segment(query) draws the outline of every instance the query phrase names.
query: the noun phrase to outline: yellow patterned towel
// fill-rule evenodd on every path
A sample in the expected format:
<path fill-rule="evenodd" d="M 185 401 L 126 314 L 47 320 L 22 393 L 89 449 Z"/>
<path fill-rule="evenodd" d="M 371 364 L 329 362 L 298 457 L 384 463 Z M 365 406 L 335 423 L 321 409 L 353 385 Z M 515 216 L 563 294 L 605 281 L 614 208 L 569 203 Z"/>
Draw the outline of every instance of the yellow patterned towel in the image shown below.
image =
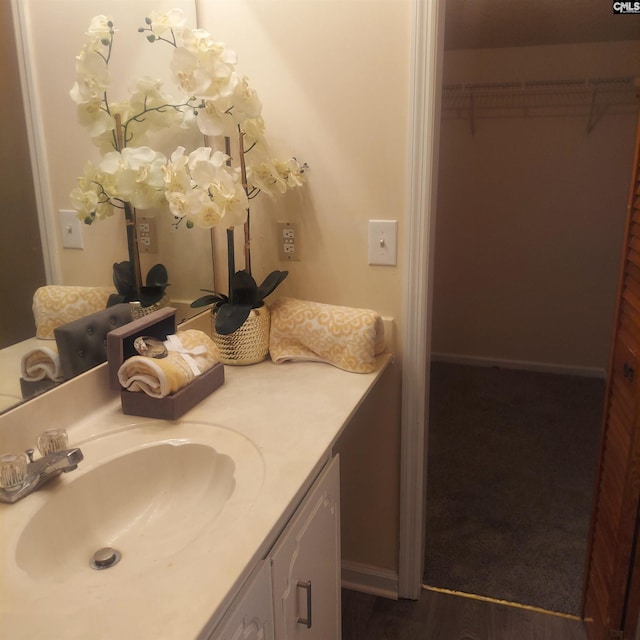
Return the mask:
<path fill-rule="evenodd" d="M 165 358 L 154 358 L 136 355 L 129 358 L 119 367 L 118 378 L 121 385 L 130 391 L 143 392 L 152 397 L 161 398 L 174 393 L 188 384 L 197 376 L 212 368 L 219 360 L 218 349 L 209 336 L 202 331 L 194 330 L 178 331 L 174 336 L 168 336 L 165 342 L 169 352 Z"/>
<path fill-rule="evenodd" d="M 110 295 L 116 291 L 112 288 L 106 287 L 91 287 L 52 285 L 48 285 L 38 288 L 34 294 L 32 307 L 36 328 L 36 337 L 42 339 L 54 339 L 54 329 L 59 326 L 68 323 L 104 309 Z"/>
<path fill-rule="evenodd" d="M 55 346 L 43 347 L 33 349 L 24 354 L 21 361 L 21 371 L 23 380 L 31 382 L 48 379 L 60 382 L 63 378 L 59 355 Z"/>
<path fill-rule="evenodd" d="M 381 317 L 375 311 L 344 307 L 288 298 L 284 298 L 275 302 L 271 307 L 271 322 L 269 351 L 273 362 L 278 364 L 289 360 L 325 362 L 347 371 L 359 373 L 368 373 L 376 369 L 375 356 L 384 351 L 384 329 Z"/>

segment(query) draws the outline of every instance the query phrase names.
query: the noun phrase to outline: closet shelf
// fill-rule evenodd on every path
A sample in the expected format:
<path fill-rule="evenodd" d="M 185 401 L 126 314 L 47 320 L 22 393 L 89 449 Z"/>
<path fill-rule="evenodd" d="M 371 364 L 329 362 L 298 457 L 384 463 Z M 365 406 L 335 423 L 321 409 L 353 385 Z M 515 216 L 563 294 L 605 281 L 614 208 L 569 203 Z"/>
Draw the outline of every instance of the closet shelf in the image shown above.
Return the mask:
<path fill-rule="evenodd" d="M 587 131 L 591 132 L 604 113 L 634 112 L 638 108 L 639 80 L 633 77 L 600 78 L 565 80 L 455 84 L 442 85 L 442 115 L 444 119 L 469 118 L 472 133 L 475 133 L 475 120 L 481 118 L 577 116 L 587 116 Z"/>

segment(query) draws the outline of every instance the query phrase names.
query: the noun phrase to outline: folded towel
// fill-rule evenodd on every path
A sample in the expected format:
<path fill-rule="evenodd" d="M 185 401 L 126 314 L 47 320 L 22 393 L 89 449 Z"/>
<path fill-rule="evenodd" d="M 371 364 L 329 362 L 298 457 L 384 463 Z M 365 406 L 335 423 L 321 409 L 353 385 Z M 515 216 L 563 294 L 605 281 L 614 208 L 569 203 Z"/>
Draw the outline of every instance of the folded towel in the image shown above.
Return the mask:
<path fill-rule="evenodd" d="M 39 287 L 34 294 L 32 307 L 36 328 L 36 337 L 42 339 L 54 339 L 54 329 L 60 326 L 91 314 L 105 308 L 110 295 L 115 292 L 111 287 L 92 287 L 53 285 Z"/>
<path fill-rule="evenodd" d="M 31 382 L 47 379 L 60 382 L 63 378 L 59 355 L 55 346 L 49 347 L 40 347 L 30 350 L 22 356 L 21 363 L 21 371 L 23 380 Z"/>
<path fill-rule="evenodd" d="M 161 398 L 174 393 L 188 384 L 198 375 L 212 368 L 219 360 L 218 349 L 208 335 L 199 330 L 185 330 L 168 337 L 164 344 L 169 352 L 165 358 L 154 358 L 143 356 L 131 356 L 118 369 L 118 378 L 121 385 L 130 391 L 143 392 L 152 397 Z"/>
<path fill-rule="evenodd" d="M 384 351 L 384 328 L 381 317 L 376 312 L 365 309 L 350 308 L 288 298 L 284 298 L 275 302 L 271 307 L 271 322 L 269 352 L 273 361 L 278 364 L 289 360 L 325 362 L 350 372 L 368 373 L 376 369 L 375 356 Z"/>

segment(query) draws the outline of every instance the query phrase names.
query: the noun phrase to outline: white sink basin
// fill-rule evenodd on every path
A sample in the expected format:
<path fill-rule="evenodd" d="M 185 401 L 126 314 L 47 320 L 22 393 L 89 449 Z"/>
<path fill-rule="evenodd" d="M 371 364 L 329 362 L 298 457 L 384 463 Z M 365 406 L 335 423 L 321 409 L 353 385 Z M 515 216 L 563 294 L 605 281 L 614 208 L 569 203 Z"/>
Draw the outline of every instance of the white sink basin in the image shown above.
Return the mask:
<path fill-rule="evenodd" d="M 34 578 L 57 581 L 66 579 L 80 568 L 85 569 L 96 550 L 105 547 L 114 547 L 123 555 L 122 561 L 142 566 L 157 559 L 157 549 L 177 551 L 202 532 L 220 513 L 235 487 L 235 464 L 230 457 L 205 444 L 181 441 L 170 441 L 157 443 L 127 452 L 92 469 L 51 493 L 45 504 L 31 517 L 19 539 L 16 551 L 16 563 Z"/>
<path fill-rule="evenodd" d="M 200 538 L 208 545 L 222 537 L 218 530 L 242 517 L 255 501 L 262 484 L 264 470 L 261 455 L 249 440 L 233 431 L 207 424 L 191 422 L 184 424 L 163 423 L 133 425 L 77 443 L 70 433 L 70 445 L 82 448 L 84 458 L 77 470 L 61 476 L 35 493 L 12 505 L 0 505 L 0 525 L 11 533 L 3 547 L 4 560 L 15 566 L 17 580 L 13 585 L 43 582 L 78 586 L 83 582 L 94 589 L 121 579 L 129 584 L 136 576 L 180 561 L 180 554 L 192 549 Z M 90 565 L 96 550 L 110 546 L 121 553 L 121 561 L 99 572 Z"/>

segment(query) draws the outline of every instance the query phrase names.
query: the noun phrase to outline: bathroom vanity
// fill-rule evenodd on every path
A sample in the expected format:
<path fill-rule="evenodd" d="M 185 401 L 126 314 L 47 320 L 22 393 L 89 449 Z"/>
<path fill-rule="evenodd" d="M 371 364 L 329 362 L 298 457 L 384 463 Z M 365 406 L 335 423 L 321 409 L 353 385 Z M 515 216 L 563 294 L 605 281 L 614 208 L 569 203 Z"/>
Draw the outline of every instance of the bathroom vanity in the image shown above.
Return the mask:
<path fill-rule="evenodd" d="M 225 640 L 239 638 L 298 638 L 332 640 L 340 637 L 339 459 L 331 449 L 363 399 L 371 392 L 391 358 L 387 354 L 378 358 L 378 369 L 370 374 L 351 374 L 318 362 L 275 365 L 269 361 L 246 367 L 225 367 L 225 384 L 175 423 L 122 415 L 119 396 L 109 390 L 105 364 L 44 395 L 0 416 L 0 452 L 17 452 L 33 445 L 40 431 L 53 427 L 67 428 L 70 445 L 81 448 L 85 456 L 77 470 L 59 477 L 44 488 L 14 504 L 0 504 L 2 571 L 0 578 L 0 637 L 10 639 L 98 639 L 129 638 Z M 92 553 L 100 546 L 117 547 L 123 556 L 113 567 L 98 571 L 90 567 Z"/>

